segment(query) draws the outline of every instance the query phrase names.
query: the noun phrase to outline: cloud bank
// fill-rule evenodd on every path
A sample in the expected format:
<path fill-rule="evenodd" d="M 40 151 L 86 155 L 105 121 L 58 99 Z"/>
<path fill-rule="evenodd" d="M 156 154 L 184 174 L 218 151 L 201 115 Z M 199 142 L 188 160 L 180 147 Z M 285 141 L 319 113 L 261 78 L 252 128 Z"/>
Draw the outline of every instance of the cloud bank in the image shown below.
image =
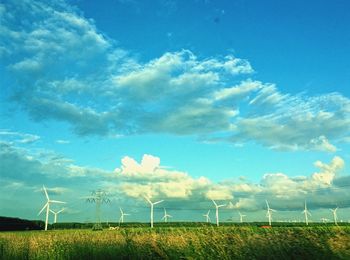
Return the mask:
<path fill-rule="evenodd" d="M 346 181 L 349 177 L 344 177 L 338 176 L 340 171 L 344 168 L 344 162 L 342 158 L 335 156 L 329 164 L 318 161 L 314 164 L 319 170 L 309 176 L 290 177 L 282 173 L 268 173 L 263 176 L 260 183 L 250 183 L 246 181 L 234 182 L 224 180 L 218 183 L 214 183 L 206 177 L 194 178 L 187 173 L 162 167 L 160 163 L 160 158 L 149 155 L 144 155 L 140 163 L 129 157 L 123 157 L 120 168 L 115 169 L 116 178 L 119 182 L 118 189 L 126 196 L 141 200 L 144 195 L 158 199 L 166 199 L 172 201 L 176 201 L 181 200 L 190 207 L 197 203 L 208 201 L 212 199 L 230 202 L 230 208 L 248 210 L 252 211 L 264 208 L 265 200 L 268 199 L 274 206 L 277 210 L 291 210 L 298 209 L 305 199 L 309 202 L 310 207 L 320 208 L 338 205 L 349 206 L 350 201 L 343 198 L 349 197 L 348 187 L 346 185 L 342 187 L 337 185 L 342 180 Z"/>
<path fill-rule="evenodd" d="M 257 212 L 265 209 L 265 200 L 269 201 L 271 207 L 279 211 L 291 211 L 300 210 L 306 199 L 309 209 L 314 210 L 327 209 L 333 207 L 350 208 L 349 176 L 342 173 L 345 166 L 344 160 L 340 157 L 336 156 L 328 163 L 317 161 L 314 164 L 316 171 L 307 176 L 297 176 L 292 177 L 280 172 L 263 174 L 259 183 L 253 183 L 242 177 L 238 181 L 226 180 L 215 182 L 204 176 L 195 178 L 185 171 L 163 166 L 159 157 L 153 155 L 145 154 L 139 161 L 127 156 L 121 159 L 119 166 L 112 171 L 92 167 L 77 165 L 74 161 L 55 152 L 37 148 L 31 148 L 30 144 L 17 143 L 9 141 L 0 141 L 1 191 L 4 195 L 0 201 L 9 207 L 16 201 L 26 201 L 28 196 L 33 196 L 45 183 L 52 195 L 66 196 L 62 199 L 73 205 L 78 205 L 82 208 L 86 207 L 81 199 L 87 196 L 91 190 L 101 188 L 107 192 L 112 200 L 138 207 L 144 205 L 143 195 L 155 200 L 164 199 L 167 207 L 173 210 L 204 210 L 212 206 L 211 198 L 227 205 L 224 209 L 228 209 Z M 38 201 L 38 194 L 33 200 Z M 232 176 L 233 180 L 239 176 Z"/>

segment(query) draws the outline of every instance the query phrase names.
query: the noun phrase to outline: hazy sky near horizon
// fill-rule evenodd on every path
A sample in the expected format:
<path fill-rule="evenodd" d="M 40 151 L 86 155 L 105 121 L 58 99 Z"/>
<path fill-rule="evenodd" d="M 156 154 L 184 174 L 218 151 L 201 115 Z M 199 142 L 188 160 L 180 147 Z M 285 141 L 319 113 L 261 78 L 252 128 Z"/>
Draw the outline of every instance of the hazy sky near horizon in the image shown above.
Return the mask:
<path fill-rule="evenodd" d="M 147 221 L 149 212 L 142 196 L 166 200 L 157 211 L 158 220 L 165 206 L 176 220 L 203 220 L 202 215 L 212 206 L 211 198 L 227 204 L 223 211 L 223 220 L 237 215 L 238 210 L 248 213 L 247 220 L 265 220 L 265 199 L 269 200 L 272 208 L 278 210 L 274 220 L 299 218 L 306 199 L 315 222 L 322 217 L 331 218 L 330 208 L 339 207 L 339 219 L 350 220 L 350 178 L 348 165 L 350 161 L 350 32 L 349 1 L 302 1 L 196 0 L 190 1 L 160 0 L 152 1 L 130 0 L 96 1 L 88 0 L 30 1 L 5 0 L 0 2 L 0 215 L 34 218 L 45 202 L 41 186 L 46 185 L 53 198 L 68 201 L 67 209 L 61 220 L 94 220 L 94 207 L 83 202 L 92 190 L 104 189 L 113 201 L 104 208 L 104 219 L 119 219 L 119 206 L 132 213 L 129 220 Z"/>

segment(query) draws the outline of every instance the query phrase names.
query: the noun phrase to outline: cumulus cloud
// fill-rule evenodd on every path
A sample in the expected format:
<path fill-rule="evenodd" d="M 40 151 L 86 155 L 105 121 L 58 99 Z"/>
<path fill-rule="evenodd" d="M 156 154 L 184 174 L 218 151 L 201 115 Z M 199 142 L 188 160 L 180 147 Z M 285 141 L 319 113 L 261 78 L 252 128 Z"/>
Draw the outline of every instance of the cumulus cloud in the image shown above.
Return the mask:
<path fill-rule="evenodd" d="M 159 157 L 146 154 L 139 161 L 127 156 L 122 159 L 119 167 L 112 171 L 108 171 L 98 168 L 89 167 L 75 164 L 72 160 L 51 151 L 41 151 L 18 147 L 15 143 L 2 141 L 0 145 L 0 167 L 2 190 L 23 190 L 29 187 L 33 190 L 39 190 L 44 183 L 48 188 L 58 188 L 50 190 L 49 193 L 76 196 L 76 194 L 87 195 L 91 189 L 104 188 L 111 196 L 115 196 L 121 201 L 142 201 L 144 195 L 154 199 L 163 199 L 174 208 L 193 209 L 208 209 L 208 204 L 212 206 L 211 199 L 217 200 L 221 204 L 227 204 L 226 209 L 234 209 L 248 211 L 256 211 L 264 209 L 266 199 L 270 202 L 270 206 L 277 210 L 299 210 L 306 199 L 310 209 L 328 208 L 337 205 L 341 207 L 350 207 L 349 181 L 349 175 L 340 174 L 344 169 L 345 161 L 336 155 L 329 163 L 319 161 L 315 162 L 315 167 L 319 169 L 308 176 L 291 177 L 283 173 L 267 173 L 263 175 L 260 182 L 253 183 L 241 178 L 237 181 L 225 180 L 216 183 L 204 176 L 195 178 L 183 171 L 163 166 Z"/>
<path fill-rule="evenodd" d="M 263 176 L 260 183 L 252 183 L 242 180 L 238 183 L 230 181 L 224 181 L 219 183 L 215 183 L 204 177 L 195 179 L 186 173 L 165 168 L 160 165 L 160 158 L 145 154 L 140 163 L 129 157 L 122 158 L 122 166 L 114 171 L 118 182 L 117 189 L 125 196 L 141 200 L 143 195 L 158 199 L 164 199 L 172 201 L 177 200 L 182 200 L 188 206 L 202 202 L 207 202 L 212 199 L 222 201 L 230 202 L 227 207 L 229 209 L 239 209 L 253 211 L 260 210 L 265 207 L 265 200 L 268 199 L 276 210 L 292 210 L 299 209 L 302 202 L 307 199 L 311 207 L 318 208 L 328 207 L 336 204 L 344 206 L 349 206 L 349 201 L 345 201 L 341 199 L 345 194 L 349 195 L 346 187 L 339 189 L 333 183 L 345 178 L 337 175 L 344 167 L 344 162 L 342 158 L 335 156 L 329 164 L 318 161 L 314 164 L 320 171 L 307 176 L 291 177 L 282 173 L 268 173 Z"/>
<path fill-rule="evenodd" d="M 133 54 L 117 46 L 114 40 L 109 38 L 99 31 L 93 20 L 85 18 L 78 9 L 70 6 L 64 1 L 24 1 L 20 2 L 11 0 L 1 6 L 0 47 L 1 63 L 10 79 L 16 79 L 8 92 L 11 96 L 11 100 L 18 103 L 33 119 L 39 121 L 52 119 L 67 122 L 77 135 L 101 135 L 106 136 L 151 133 L 168 133 L 178 135 L 192 135 L 206 141 L 223 141 L 236 143 L 255 142 L 272 149 L 287 150 L 313 150 L 331 152 L 337 151 L 337 143 L 343 142 L 349 137 L 350 123 L 350 100 L 338 93 L 331 93 L 317 96 L 295 95 L 280 92 L 275 84 L 265 83 L 251 79 L 254 70 L 248 61 L 231 55 L 201 58 L 188 50 L 169 52 L 148 61 L 141 61 L 135 58 Z"/>
<path fill-rule="evenodd" d="M 184 172 L 166 169 L 160 165 L 160 158 L 147 154 L 142 157 L 141 163 L 136 162 L 133 158 L 125 157 L 122 160 L 122 167 L 114 170 L 117 180 L 121 182 L 120 185 L 121 190 L 128 196 L 139 199 L 141 199 L 145 196 L 152 198 L 167 198 L 174 199 L 179 198 L 184 199 L 188 199 L 195 194 L 203 196 L 205 188 L 211 186 L 211 182 L 207 178 L 203 177 L 196 179 L 192 178 L 191 176 Z"/>
<path fill-rule="evenodd" d="M 331 184 L 335 177 L 336 173 L 344 167 L 344 163 L 343 159 L 337 156 L 333 158 L 332 162 L 328 165 L 319 161 L 315 162 L 315 166 L 319 168 L 321 171 L 312 175 L 312 178 L 315 182 L 326 185 L 331 185 Z"/>

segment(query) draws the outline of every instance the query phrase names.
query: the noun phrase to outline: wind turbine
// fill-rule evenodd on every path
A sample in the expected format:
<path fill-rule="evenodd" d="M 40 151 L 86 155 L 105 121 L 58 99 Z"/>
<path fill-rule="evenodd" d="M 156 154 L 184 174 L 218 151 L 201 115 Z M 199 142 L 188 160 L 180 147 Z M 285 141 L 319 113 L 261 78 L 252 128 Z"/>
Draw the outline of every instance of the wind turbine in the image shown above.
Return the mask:
<path fill-rule="evenodd" d="M 333 217 L 335 225 L 337 225 L 337 213 L 338 207 L 334 208 L 336 209 L 329 209 L 332 211 L 333 215 Z"/>
<path fill-rule="evenodd" d="M 276 210 L 270 208 L 269 205 L 268 201 L 266 200 L 267 209 L 267 213 L 266 216 L 267 216 L 269 221 L 269 225 L 271 226 L 272 214 L 272 212 L 276 212 Z"/>
<path fill-rule="evenodd" d="M 63 211 L 64 211 L 64 208 L 62 208 L 62 209 L 56 212 L 50 209 L 50 212 L 54 214 L 54 223 L 57 223 L 57 215 Z"/>
<path fill-rule="evenodd" d="M 164 201 L 165 200 L 161 200 L 156 202 L 152 202 L 148 197 L 144 196 L 144 197 L 148 203 L 149 203 L 151 207 L 150 216 L 151 228 L 153 228 L 153 211 L 154 205 L 158 204 Z"/>
<path fill-rule="evenodd" d="M 43 190 L 44 190 L 47 201 L 45 205 L 43 207 L 39 212 L 38 215 L 40 215 L 46 207 L 46 212 L 45 227 L 45 231 L 47 231 L 48 224 L 48 220 L 50 209 L 50 203 L 57 203 L 64 204 L 67 202 L 58 201 L 54 200 L 50 200 L 49 196 L 48 195 L 47 191 L 44 185 L 43 186 Z"/>
<path fill-rule="evenodd" d="M 206 217 L 206 221 L 207 223 L 211 222 L 210 215 L 209 217 L 210 211 L 209 209 L 206 215 L 205 213 L 203 216 Z"/>
<path fill-rule="evenodd" d="M 127 216 L 131 214 L 124 213 L 121 207 L 120 209 L 121 215 L 119 221 L 119 226 L 120 224 L 120 223 L 124 223 L 124 216 Z"/>
<path fill-rule="evenodd" d="M 308 211 L 306 201 L 305 202 L 304 210 L 300 213 L 304 214 L 305 218 L 305 222 L 307 226 L 309 222 L 308 221 L 308 216 L 311 216 L 311 213 Z"/>
<path fill-rule="evenodd" d="M 240 223 L 243 223 L 243 218 L 247 215 L 242 215 L 240 211 L 237 213 L 239 213 L 240 219 Z"/>
<path fill-rule="evenodd" d="M 321 218 L 322 223 L 324 223 L 328 222 L 329 219 L 325 218 Z"/>
<path fill-rule="evenodd" d="M 168 214 L 167 213 L 165 207 L 164 209 L 164 215 L 162 219 L 163 220 L 164 218 L 164 222 L 167 222 L 168 221 L 168 217 L 171 218 L 172 216 Z"/>
<path fill-rule="evenodd" d="M 214 204 L 216 208 L 216 225 L 219 226 L 219 208 L 225 206 L 225 204 L 218 205 L 213 199 L 212 201 Z"/>

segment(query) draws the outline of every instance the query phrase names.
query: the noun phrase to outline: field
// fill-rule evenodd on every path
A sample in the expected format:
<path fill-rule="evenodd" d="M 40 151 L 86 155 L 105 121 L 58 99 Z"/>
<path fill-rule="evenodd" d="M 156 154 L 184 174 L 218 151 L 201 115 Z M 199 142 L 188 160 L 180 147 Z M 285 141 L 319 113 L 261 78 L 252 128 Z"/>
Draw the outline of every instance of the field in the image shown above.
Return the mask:
<path fill-rule="evenodd" d="M 0 259 L 125 259 L 254 259 L 350 259 L 350 226 L 281 227 L 265 228 L 244 226 L 238 227 L 232 226 L 214 227 L 208 226 L 206 227 L 159 227 L 152 230 L 148 228 L 121 228 L 114 230 L 92 231 L 88 229 L 70 230 L 4 232 L 0 232 Z"/>

